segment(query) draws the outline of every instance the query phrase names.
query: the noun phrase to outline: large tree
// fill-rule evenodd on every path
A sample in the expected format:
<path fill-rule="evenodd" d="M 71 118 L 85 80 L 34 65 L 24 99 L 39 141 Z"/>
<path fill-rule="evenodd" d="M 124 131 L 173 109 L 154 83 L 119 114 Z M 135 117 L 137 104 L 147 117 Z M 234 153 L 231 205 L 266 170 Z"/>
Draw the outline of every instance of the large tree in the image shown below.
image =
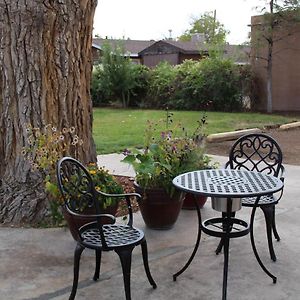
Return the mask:
<path fill-rule="evenodd" d="M 48 214 L 48 205 L 42 177 L 38 172 L 32 172 L 28 163 L 21 154 L 22 149 L 28 137 L 26 127 L 29 123 L 33 127 L 43 128 L 47 123 L 60 128 L 67 127 L 75 127 L 78 134 L 83 140 L 84 146 L 77 149 L 77 157 L 84 162 L 95 161 L 96 157 L 95 149 L 92 137 L 92 106 L 90 98 L 91 57 L 92 31 L 94 13 L 98 0 L 0 0 L 0 161 L 0 222 L 17 224 L 41 222 Z M 66 149 L 68 153 L 73 154 Z"/>
<path fill-rule="evenodd" d="M 300 24 L 300 0 L 271 0 L 267 2 L 269 6 L 264 6 L 259 10 L 265 14 L 260 19 L 260 21 L 252 25 L 251 43 L 253 56 L 254 59 L 264 60 L 266 63 L 267 85 L 266 89 L 267 93 L 267 113 L 273 113 L 272 77 L 273 69 L 274 47 L 275 45 L 295 33 L 296 24 Z M 267 1 L 261 0 L 265 3 Z"/>
<path fill-rule="evenodd" d="M 183 41 L 187 41 L 191 40 L 193 34 L 204 34 L 204 43 L 211 45 L 221 44 L 225 43 L 227 34 L 230 33 L 224 27 L 224 25 L 219 22 L 216 17 L 216 11 L 212 12 L 206 12 L 198 17 L 193 17 L 190 24 L 191 28 L 186 30 L 183 35 L 178 38 Z"/>

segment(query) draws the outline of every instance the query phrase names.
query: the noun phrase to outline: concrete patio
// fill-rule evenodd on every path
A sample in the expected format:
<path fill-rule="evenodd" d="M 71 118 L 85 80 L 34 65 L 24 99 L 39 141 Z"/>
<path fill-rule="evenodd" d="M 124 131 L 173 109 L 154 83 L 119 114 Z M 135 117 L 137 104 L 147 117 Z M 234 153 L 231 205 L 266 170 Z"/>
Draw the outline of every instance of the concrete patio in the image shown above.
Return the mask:
<path fill-rule="evenodd" d="M 214 252 L 219 240 L 203 234 L 198 252 L 189 268 L 174 283 L 171 276 L 182 267 L 190 255 L 196 240 L 197 222 L 196 212 L 182 210 L 178 220 L 173 229 L 165 231 L 157 231 L 146 228 L 139 212 L 135 214 L 135 226 L 144 230 L 147 239 L 151 272 L 158 286 L 156 290 L 152 289 L 144 272 L 140 248 L 134 249 L 131 276 L 132 300 L 166 300 L 184 299 L 193 300 L 208 300 L 221 299 L 222 289 L 223 255 L 216 256 Z M 269 300 L 300 300 L 300 288 L 299 284 L 300 272 L 300 166 L 286 165 L 286 176 L 284 195 L 277 207 L 277 227 L 281 238 L 281 242 L 273 242 L 278 259 L 275 263 L 271 261 L 268 253 L 264 220 L 262 212 L 258 209 L 254 228 L 257 248 L 264 263 L 278 278 L 277 284 L 273 284 L 271 279 L 262 271 L 253 254 L 249 236 L 232 240 L 230 248 L 228 288 L 228 299 L 233 300 L 262 299 Z M 0 227 L 0 299 L 13 300 L 44 300 L 48 299 L 67 300 L 72 286 L 73 256 L 75 244 L 68 230 L 64 228 L 46 229 L 18 228 L 8 228 Z M 100 279 L 97 283 L 92 280 L 94 269 L 94 252 L 87 250 L 82 255 L 79 284 L 76 299 L 111 299 L 115 300 L 124 299 L 123 279 L 119 259 L 115 253 L 103 253 Z M 219 214 L 212 210 L 209 199 L 201 211 L 203 219 Z M 243 208 L 238 213 L 239 217 L 249 221 L 251 209 Z M 215 157 L 222 163 L 227 158 Z"/>

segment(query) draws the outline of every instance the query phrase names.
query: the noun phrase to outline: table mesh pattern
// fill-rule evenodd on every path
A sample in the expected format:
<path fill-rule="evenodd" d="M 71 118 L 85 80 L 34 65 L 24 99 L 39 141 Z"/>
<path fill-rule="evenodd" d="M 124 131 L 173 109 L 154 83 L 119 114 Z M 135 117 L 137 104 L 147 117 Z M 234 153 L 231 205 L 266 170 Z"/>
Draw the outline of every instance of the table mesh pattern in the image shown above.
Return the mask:
<path fill-rule="evenodd" d="M 140 241 L 144 236 L 141 230 L 124 225 L 119 225 L 113 224 L 111 225 L 103 225 L 103 230 L 106 242 L 108 247 L 116 247 L 129 245 L 134 244 Z M 102 245 L 98 228 L 88 228 L 81 233 L 82 238 L 85 244 L 93 246 L 101 247 Z"/>
<path fill-rule="evenodd" d="M 231 195 L 235 196 L 240 195 L 257 195 L 267 193 L 275 190 L 278 185 L 278 180 L 272 176 L 268 176 L 258 172 L 251 172 L 243 170 L 223 169 L 214 169 L 212 170 L 204 170 L 191 172 L 180 175 L 174 180 L 174 184 L 181 188 L 191 191 L 212 195 Z"/>
<path fill-rule="evenodd" d="M 267 196 L 262 196 L 259 200 L 258 205 L 267 205 L 277 203 L 278 200 L 272 195 L 265 195 Z M 255 197 L 249 197 L 245 198 L 242 198 L 242 204 L 245 205 L 250 205 L 250 206 L 254 205 L 255 202 L 257 198 Z"/>

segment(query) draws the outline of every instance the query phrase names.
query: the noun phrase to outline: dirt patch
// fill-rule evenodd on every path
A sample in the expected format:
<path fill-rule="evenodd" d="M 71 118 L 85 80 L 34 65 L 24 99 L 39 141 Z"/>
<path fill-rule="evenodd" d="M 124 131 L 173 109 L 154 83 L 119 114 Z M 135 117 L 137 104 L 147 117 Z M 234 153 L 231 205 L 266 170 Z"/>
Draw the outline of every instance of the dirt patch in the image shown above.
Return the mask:
<path fill-rule="evenodd" d="M 134 182 L 134 178 L 126 176 L 115 175 L 116 180 L 123 186 L 124 193 L 134 193 L 135 191 L 133 183 Z M 127 215 L 128 211 L 127 209 L 127 205 L 125 200 L 122 200 L 119 204 L 118 210 L 116 214 L 116 217 L 119 217 Z M 138 204 L 136 199 L 137 198 L 133 197 L 131 199 L 131 205 L 133 212 L 135 212 L 139 210 Z"/>
<path fill-rule="evenodd" d="M 275 139 L 280 146 L 282 150 L 283 154 L 283 163 L 286 164 L 296 165 L 300 165 L 300 127 L 295 129 L 283 130 L 273 129 L 269 129 L 262 131 L 267 134 L 268 134 Z M 231 147 L 234 142 L 233 140 L 229 141 L 225 141 L 212 143 L 207 143 L 207 153 L 217 155 L 228 156 L 229 151 Z"/>

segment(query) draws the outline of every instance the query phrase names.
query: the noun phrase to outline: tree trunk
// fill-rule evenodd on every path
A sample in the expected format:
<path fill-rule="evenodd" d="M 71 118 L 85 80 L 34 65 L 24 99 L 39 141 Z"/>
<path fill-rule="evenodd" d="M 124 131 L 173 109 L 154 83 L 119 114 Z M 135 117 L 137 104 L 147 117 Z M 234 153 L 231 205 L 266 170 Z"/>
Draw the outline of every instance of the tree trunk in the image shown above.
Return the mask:
<path fill-rule="evenodd" d="M 268 113 L 272 113 L 273 109 L 272 84 L 272 79 L 273 59 L 273 42 L 274 22 L 274 2 L 275 1 L 271 0 L 269 4 L 270 6 L 270 14 L 271 18 L 270 29 L 269 35 L 267 40 L 268 42 L 268 47 L 267 68 L 267 111 Z"/>
<path fill-rule="evenodd" d="M 272 85 L 273 59 L 273 42 L 269 42 L 268 49 L 267 69 L 267 113 L 272 113 L 273 109 Z"/>
<path fill-rule="evenodd" d="M 92 106 L 90 94 L 90 85 L 92 62 L 91 50 L 93 18 L 97 0 L 62 0 L 58 1 L 48 0 L 0 0 L 0 160 L 0 223 L 26 224 L 33 224 L 43 221 L 49 216 L 48 203 L 41 174 L 31 171 L 29 164 L 21 154 L 27 137 L 26 132 L 26 124 L 41 128 L 48 124 L 61 128 L 74 126 L 78 135 L 84 141 L 84 146 L 76 150 L 77 158 L 85 163 L 96 160 L 95 146 L 92 137 Z"/>

